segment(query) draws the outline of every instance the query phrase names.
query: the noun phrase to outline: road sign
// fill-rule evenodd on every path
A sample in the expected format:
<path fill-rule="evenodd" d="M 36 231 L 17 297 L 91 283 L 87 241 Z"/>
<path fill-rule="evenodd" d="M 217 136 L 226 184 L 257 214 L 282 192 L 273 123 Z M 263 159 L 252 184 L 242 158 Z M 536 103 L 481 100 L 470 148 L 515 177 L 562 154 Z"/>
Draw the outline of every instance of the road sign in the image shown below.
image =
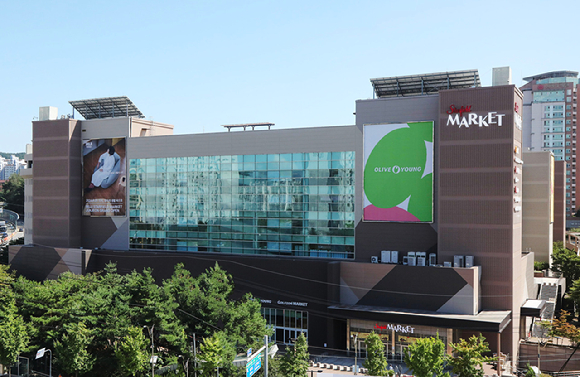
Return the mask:
<path fill-rule="evenodd" d="M 247 357 L 249 358 L 252 354 L 252 348 L 249 348 L 247 351 Z"/>
<path fill-rule="evenodd" d="M 248 361 L 246 365 L 246 377 L 251 377 L 261 368 L 262 360 L 262 354 L 263 353 L 259 352 L 250 359 Z"/>
<path fill-rule="evenodd" d="M 46 349 L 44 348 L 42 348 L 37 351 L 35 359 L 39 359 L 39 358 L 43 357 Z"/>

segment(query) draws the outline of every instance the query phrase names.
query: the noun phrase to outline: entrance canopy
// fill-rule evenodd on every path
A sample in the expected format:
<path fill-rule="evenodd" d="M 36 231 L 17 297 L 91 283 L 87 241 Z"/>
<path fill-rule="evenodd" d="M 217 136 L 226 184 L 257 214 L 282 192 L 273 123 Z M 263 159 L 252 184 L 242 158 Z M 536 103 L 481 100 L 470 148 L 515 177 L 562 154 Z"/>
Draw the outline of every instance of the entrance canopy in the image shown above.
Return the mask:
<path fill-rule="evenodd" d="M 412 325 L 418 325 L 456 329 L 501 333 L 511 321 L 511 311 L 482 311 L 476 315 L 454 314 L 448 314 L 425 311 L 371 306 L 351 305 L 331 305 L 328 309 L 347 318 L 388 322 Z"/>

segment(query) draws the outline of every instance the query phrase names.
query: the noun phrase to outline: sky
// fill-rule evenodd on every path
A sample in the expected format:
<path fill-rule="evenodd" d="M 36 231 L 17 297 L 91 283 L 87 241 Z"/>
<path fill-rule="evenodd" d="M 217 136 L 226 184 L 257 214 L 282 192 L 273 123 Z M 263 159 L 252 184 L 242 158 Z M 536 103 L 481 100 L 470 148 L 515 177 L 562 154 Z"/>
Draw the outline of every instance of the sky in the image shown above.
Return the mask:
<path fill-rule="evenodd" d="M 355 100 L 372 98 L 371 78 L 473 69 L 478 69 L 483 86 L 491 85 L 492 67 L 511 66 L 513 83 L 521 87 L 524 77 L 555 70 L 580 71 L 576 16 L 580 6 L 577 1 L 365 1 L 317 0 L 237 1 L 204 0 L 178 1 L 27 1 L 0 1 L 0 152 L 22 152 L 32 138 L 31 123 L 41 106 L 58 106 L 59 116 L 72 113 L 71 100 L 127 95 L 148 119 L 175 125 L 174 134 L 224 132 L 223 124 L 274 122 L 277 128 L 287 128 L 354 124 Z"/>

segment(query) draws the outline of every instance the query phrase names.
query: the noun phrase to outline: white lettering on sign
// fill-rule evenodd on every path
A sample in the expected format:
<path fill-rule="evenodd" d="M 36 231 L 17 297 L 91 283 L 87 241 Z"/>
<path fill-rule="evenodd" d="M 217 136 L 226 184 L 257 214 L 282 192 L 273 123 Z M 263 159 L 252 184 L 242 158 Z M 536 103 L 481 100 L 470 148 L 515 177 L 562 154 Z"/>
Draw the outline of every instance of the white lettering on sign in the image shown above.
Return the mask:
<path fill-rule="evenodd" d="M 278 300 L 277 303 L 279 305 L 286 305 L 301 306 L 305 307 L 309 304 L 308 303 L 302 302 L 297 302 L 291 301 L 293 302 L 285 301 Z"/>
<path fill-rule="evenodd" d="M 392 166 L 394 167 L 376 167 L 373 172 L 379 173 L 383 172 L 390 173 L 398 174 L 401 172 L 421 172 L 423 168 L 419 167 L 401 167 L 397 165 Z"/>
<path fill-rule="evenodd" d="M 505 114 L 499 114 L 496 112 L 488 112 L 485 116 L 474 114 L 476 113 L 470 113 L 460 118 L 460 114 L 449 114 L 446 126 L 450 126 L 456 125 L 460 128 L 463 127 L 468 128 L 471 126 L 476 125 L 480 127 L 488 127 L 491 125 L 496 125 L 499 127 L 503 126 L 503 119 L 505 116 Z"/>
<path fill-rule="evenodd" d="M 389 324 L 380 326 L 382 325 L 375 324 L 374 328 L 376 329 L 389 330 L 397 332 L 408 333 L 414 333 L 414 327 L 409 326 L 411 325 L 406 326 Z"/>

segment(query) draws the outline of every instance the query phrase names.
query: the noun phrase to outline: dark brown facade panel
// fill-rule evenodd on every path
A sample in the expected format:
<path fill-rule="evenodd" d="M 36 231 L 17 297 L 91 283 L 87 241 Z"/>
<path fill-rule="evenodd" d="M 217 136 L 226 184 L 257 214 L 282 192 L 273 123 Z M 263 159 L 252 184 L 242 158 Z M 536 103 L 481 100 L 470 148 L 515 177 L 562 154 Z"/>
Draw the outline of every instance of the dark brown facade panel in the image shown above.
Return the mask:
<path fill-rule="evenodd" d="M 62 192 L 59 197 L 35 197 L 34 202 L 34 218 L 43 217 L 68 218 L 69 214 L 68 210 L 69 202 L 69 198 L 67 197 L 65 192 Z M 35 233 L 36 235 L 36 228 Z"/>
<path fill-rule="evenodd" d="M 68 138 L 66 139 L 60 140 L 38 141 L 34 141 L 34 156 L 36 162 L 36 158 L 40 158 L 63 157 L 68 156 L 69 147 L 69 142 Z"/>
<path fill-rule="evenodd" d="M 69 189 L 69 182 L 63 179 L 59 180 L 52 179 L 50 180 L 35 179 L 33 189 L 36 197 L 65 196 Z"/>
<path fill-rule="evenodd" d="M 484 197 L 505 196 L 509 195 L 510 201 L 513 184 L 511 168 L 509 172 L 481 172 L 459 173 L 440 173 L 441 181 L 439 188 L 439 194 L 441 198 L 446 197 L 460 198 L 461 197 Z M 506 194 L 506 190 L 510 191 Z"/>
<path fill-rule="evenodd" d="M 380 256 L 382 250 L 394 250 L 399 251 L 399 255 L 400 261 L 407 251 L 415 251 L 436 252 L 437 234 L 431 224 L 384 223 L 374 222 L 361 222 L 356 226 L 355 233 L 355 245 L 356 261 L 369 262 L 372 256 Z"/>
<path fill-rule="evenodd" d="M 35 179 L 47 177 L 45 178 L 65 177 L 67 180 L 69 176 L 69 171 L 68 167 L 69 163 L 68 158 L 50 161 L 34 160 L 34 175 Z"/>
<path fill-rule="evenodd" d="M 440 146 L 439 151 L 440 162 L 439 169 L 456 168 L 488 168 L 495 167 L 500 168 L 507 167 L 511 167 L 513 156 L 513 148 L 512 144 L 485 144 L 446 146 Z"/>
<path fill-rule="evenodd" d="M 513 200 L 489 200 L 481 201 L 475 200 L 471 201 L 465 200 L 440 200 L 439 221 L 446 224 L 470 224 L 477 225 L 481 224 L 508 225 L 512 224 Z"/>
<path fill-rule="evenodd" d="M 480 227 L 447 227 L 440 229 L 439 244 L 440 258 L 446 249 L 450 251 L 448 255 L 452 257 L 453 253 L 461 255 L 473 255 L 481 253 L 497 252 L 498 253 L 505 253 L 505 250 L 511 248 L 511 230 L 507 229 L 483 229 Z M 476 260 L 476 264 L 480 263 Z"/>
<path fill-rule="evenodd" d="M 77 124 L 78 121 L 70 119 L 64 119 L 66 120 L 61 120 L 41 121 L 33 122 L 33 138 L 39 141 L 43 139 L 50 138 L 55 138 L 63 136 L 69 137 L 71 128 L 72 127 Z"/>

